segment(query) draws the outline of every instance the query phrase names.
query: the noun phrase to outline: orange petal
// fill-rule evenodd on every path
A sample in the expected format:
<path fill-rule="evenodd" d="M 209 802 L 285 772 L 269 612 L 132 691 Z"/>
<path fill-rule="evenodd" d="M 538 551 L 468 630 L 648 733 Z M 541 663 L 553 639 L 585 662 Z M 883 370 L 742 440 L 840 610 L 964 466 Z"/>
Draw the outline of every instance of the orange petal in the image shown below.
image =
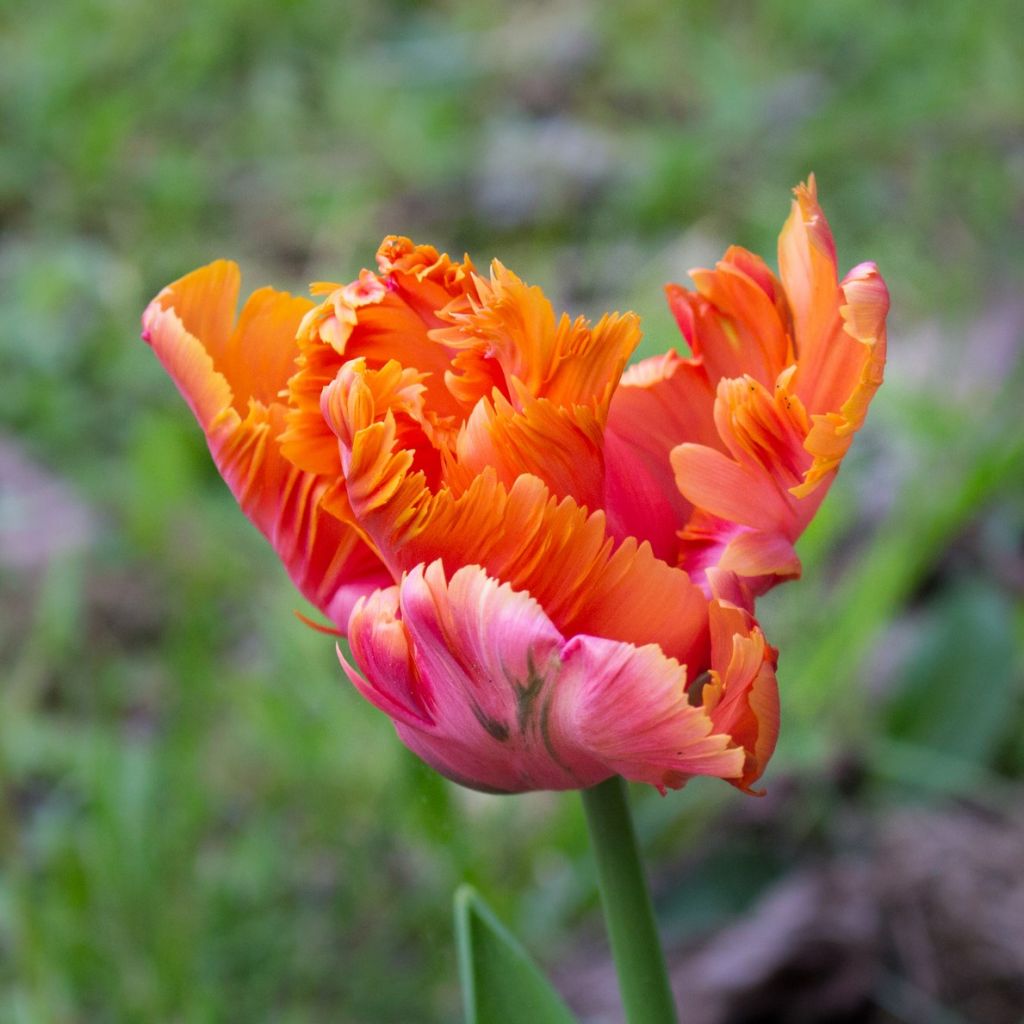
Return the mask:
<path fill-rule="evenodd" d="M 267 405 L 276 401 L 294 370 L 296 351 L 294 338 L 297 325 L 313 304 L 308 300 L 269 288 L 259 289 L 248 298 L 236 325 L 235 317 L 240 285 L 240 275 L 237 265 L 230 261 L 219 260 L 186 276 L 161 291 L 153 303 L 156 308 L 166 310 L 173 308 L 187 333 L 197 339 L 215 371 L 225 380 L 231 391 L 233 407 L 244 417 L 250 398 Z M 182 365 L 181 358 L 171 357 L 176 364 Z"/>
<path fill-rule="evenodd" d="M 318 285 L 316 290 L 328 293 L 323 302 L 309 312 L 298 335 L 299 354 L 298 371 L 289 383 L 291 411 L 282 447 L 286 456 L 306 471 L 335 476 L 341 472 L 336 440 L 324 423 L 320 406 L 323 389 L 332 382 L 346 361 L 361 357 L 374 367 L 392 360 L 422 374 L 428 396 L 427 405 L 436 419 L 461 418 L 462 406 L 446 385 L 445 378 L 451 367 L 451 353 L 428 337 L 431 330 L 444 326 L 437 313 L 463 298 L 473 284 L 471 263 L 456 264 L 429 246 L 414 246 L 409 240 L 391 236 L 384 241 L 377 256 L 382 276 L 364 270 L 357 281 L 345 286 Z"/>
<path fill-rule="evenodd" d="M 779 237 L 778 254 L 781 280 L 788 298 L 792 315 L 797 356 L 804 365 L 802 376 L 809 378 L 812 390 L 827 348 L 827 342 L 834 332 L 838 319 L 838 279 L 835 243 L 828 223 L 818 203 L 815 178 L 812 174 L 807 182 L 795 188 L 790 214 Z"/>
<path fill-rule="evenodd" d="M 733 783 L 749 793 L 751 786 L 761 775 L 776 746 L 779 728 L 779 703 L 776 677 L 777 651 L 767 643 L 763 633 L 748 612 L 719 596 L 711 605 L 712 668 L 710 681 L 702 690 L 703 708 L 710 718 L 716 731 L 727 733 L 747 754 L 741 778 Z"/>
<path fill-rule="evenodd" d="M 684 496 L 697 507 L 680 536 L 680 564 L 692 574 L 716 565 L 744 576 L 757 593 L 781 579 L 799 575 L 800 563 L 792 546 L 816 510 L 825 492 L 801 501 L 793 493 L 812 461 L 804 446 L 809 426 L 801 401 L 789 391 L 790 370 L 780 375 L 773 393 L 751 377 L 720 381 L 715 406 L 715 424 L 730 454 L 697 445 L 681 445 L 671 453 L 677 485 Z"/>
<path fill-rule="evenodd" d="M 213 353 L 221 352 L 231 335 L 241 276 L 235 263 L 221 260 L 193 272 L 161 291 L 144 312 L 142 337 L 152 348 L 177 386 L 204 431 L 209 432 L 218 416 L 233 408 L 234 397 L 223 371 L 214 364 Z M 210 337 L 210 349 L 198 340 L 202 336 Z"/>
<path fill-rule="evenodd" d="M 840 309 L 846 334 L 862 346 L 853 361 L 858 371 L 852 390 L 830 400 L 837 410 L 811 416 L 813 425 L 804 445 L 814 460 L 801 486 L 793 488 L 793 495 L 806 497 L 835 471 L 851 444 L 855 433 L 864 423 L 869 405 L 883 379 L 886 354 L 886 331 L 885 324 L 889 303 L 888 290 L 874 263 L 865 263 L 853 269 L 842 282 L 842 291 L 845 302 Z"/>
<path fill-rule="evenodd" d="M 672 451 L 671 459 L 679 489 L 692 504 L 733 523 L 756 527 L 770 526 L 782 528 L 790 517 L 790 506 L 768 474 L 751 465 L 745 465 L 716 450 L 693 444 L 682 444 Z"/>
<path fill-rule="evenodd" d="M 502 389 L 513 402 L 520 392 L 564 407 L 595 402 L 603 409 L 640 337 L 639 322 L 633 314 L 604 316 L 593 328 L 583 316 L 571 321 L 565 313 L 557 319 L 553 307 L 540 288 L 529 286 L 499 262 L 493 261 L 490 279 L 475 278 L 475 294 L 467 293 L 467 304 L 451 306 L 442 316 L 451 326 L 431 333 L 434 340 L 456 351 L 479 350 L 499 364 L 508 387 Z M 455 380 L 452 386 L 468 405 L 490 393 L 472 394 L 467 391 L 468 380 Z M 478 374 L 486 383 L 492 378 Z"/>
<path fill-rule="evenodd" d="M 705 640 L 705 598 L 684 573 L 658 560 L 648 546 L 629 539 L 615 549 L 602 512 L 589 513 L 569 497 L 559 501 L 536 475 L 521 475 L 506 489 L 489 466 L 459 495 L 445 485 L 433 492 L 423 472 L 414 470 L 412 454 L 398 446 L 394 411 L 351 400 L 354 383 L 341 376 L 324 394 L 324 416 L 340 440 L 351 513 L 372 540 L 396 576 L 418 564 L 443 559 L 449 571 L 466 564 L 482 565 L 489 574 L 533 595 L 565 635 L 588 632 L 638 644 L 658 642 L 669 655 L 685 660 L 701 650 Z"/>
<path fill-rule="evenodd" d="M 748 374 L 765 384 L 771 383 L 793 360 L 793 346 L 788 333 L 788 310 L 782 290 L 771 271 L 759 257 L 734 245 L 717 264 L 714 270 L 690 270 L 698 295 L 690 297 L 694 315 L 693 353 L 700 357 L 711 381 Z M 677 303 L 680 297 L 676 290 L 673 297 Z"/>
<path fill-rule="evenodd" d="M 291 407 L 288 429 L 281 442 L 286 456 L 304 469 L 326 475 L 338 475 L 341 470 L 335 439 L 323 421 L 320 406 L 323 389 L 333 381 L 344 364 L 352 358 L 363 358 L 373 365 L 381 365 L 392 360 L 421 374 L 430 393 L 429 406 L 439 414 L 455 415 L 460 408 L 444 386 L 444 374 L 449 365 L 448 355 L 427 338 L 428 325 L 397 294 L 387 291 L 379 301 L 352 309 L 344 304 L 341 288 L 313 311 L 319 319 L 307 319 L 305 330 L 299 334 L 299 367 L 289 386 Z M 350 311 L 355 319 L 340 351 L 332 343 L 339 317 L 337 308 Z"/>
<path fill-rule="evenodd" d="M 845 331 L 840 310 L 844 300 L 838 279 L 835 244 L 827 221 L 818 204 L 816 185 L 812 174 L 807 184 L 796 187 L 790 214 L 779 238 L 779 262 L 782 281 L 789 299 L 793 318 L 797 368 L 792 388 L 812 415 L 836 410 L 854 389 L 864 356 L 855 338 Z"/>
<path fill-rule="evenodd" d="M 693 509 L 675 485 L 670 452 L 686 441 L 717 448 L 721 445 L 713 418 L 714 391 L 699 360 L 682 360 L 673 350 L 665 355 L 650 358 L 628 368 L 614 394 L 604 435 L 605 475 L 604 504 L 611 533 L 620 541 L 630 536 L 649 541 L 658 557 L 673 564 L 676 560 L 678 531 Z"/>
<path fill-rule="evenodd" d="M 456 459 L 445 478 L 456 491 L 463 491 L 475 477 L 490 467 L 506 487 L 511 487 L 518 476 L 529 473 L 541 478 L 555 496 L 562 497 L 572 496 L 578 504 L 594 509 L 600 507 L 603 499 L 604 471 L 603 436 L 599 412 L 591 406 L 560 407 L 546 399 L 524 399 L 521 412 L 499 393 L 495 393 L 492 401 L 481 399 L 458 435 L 455 447 Z"/>
<path fill-rule="evenodd" d="M 228 260 L 217 260 L 188 274 L 162 290 L 152 303 L 159 309 L 168 309 L 173 307 L 185 330 L 194 338 L 201 339 L 203 349 L 221 374 L 225 374 L 226 368 L 222 357 L 234 331 L 241 277 L 237 264 Z"/>
<path fill-rule="evenodd" d="M 247 516 L 269 540 L 303 594 L 337 624 L 343 627 L 355 599 L 389 579 L 379 559 L 352 531 L 324 511 L 321 504 L 328 482 L 300 471 L 281 455 L 277 439 L 284 426 L 285 406 L 270 399 L 287 380 L 295 350 L 293 334 L 310 303 L 266 288 L 252 295 L 235 326 L 234 313 L 240 279 L 236 265 L 221 261 L 192 273 L 164 289 L 143 314 L 143 334 L 193 410 L 205 434 L 216 465 Z M 210 342 L 195 333 L 189 327 L 210 332 Z"/>
<path fill-rule="evenodd" d="M 700 358 L 711 382 L 747 374 L 768 385 L 794 358 L 789 334 L 789 313 L 781 287 L 768 267 L 755 255 L 738 247 L 731 247 L 713 271 L 698 269 L 690 272 L 698 290 L 696 296 L 675 284 L 667 287 L 670 307 L 674 310 L 695 355 Z"/>
<path fill-rule="evenodd" d="M 450 304 L 475 291 L 474 267 L 467 255 L 460 264 L 430 245 L 418 245 L 403 236 L 387 236 L 378 249 L 377 261 L 380 274 L 388 280 L 389 284 L 420 317 L 424 322 L 436 327 L 442 325 L 438 315 Z"/>
<path fill-rule="evenodd" d="M 714 409 L 714 416 L 719 435 L 734 458 L 743 465 L 764 471 L 783 490 L 799 481 L 811 461 L 803 445 L 810 425 L 802 402 L 790 389 L 792 370 L 781 373 L 771 390 L 750 377 L 720 381 Z"/>

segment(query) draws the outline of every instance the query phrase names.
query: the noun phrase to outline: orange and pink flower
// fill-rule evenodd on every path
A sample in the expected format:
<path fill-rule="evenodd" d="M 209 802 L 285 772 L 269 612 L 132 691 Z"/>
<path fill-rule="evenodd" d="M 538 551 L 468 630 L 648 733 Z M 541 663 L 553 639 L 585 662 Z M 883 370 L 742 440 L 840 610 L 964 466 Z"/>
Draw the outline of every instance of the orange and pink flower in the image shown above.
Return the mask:
<path fill-rule="evenodd" d="M 754 255 L 733 247 L 714 271 L 695 271 L 696 293 L 670 285 L 668 298 L 693 355 L 668 354 L 624 370 L 641 334 L 634 314 L 604 316 L 598 323 L 556 315 L 544 294 L 495 261 L 487 274 L 402 237 L 385 239 L 377 267 L 348 285 L 314 284 L 319 305 L 267 289 L 254 293 L 234 323 L 239 272 L 225 261 L 197 270 L 161 292 L 144 314 L 144 334 L 194 410 L 219 469 L 245 512 L 271 542 L 299 589 L 348 637 L 354 662 L 344 668 L 360 693 L 391 717 L 403 742 L 439 771 L 466 785 L 500 792 L 588 787 L 616 773 L 664 789 L 707 774 L 750 790 L 773 751 L 778 728 L 776 656 L 753 616 L 755 596 L 800 570 L 793 544 L 816 510 L 881 380 L 887 293 L 874 265 L 861 265 L 839 282 L 831 233 L 818 206 L 813 181 L 801 187 L 780 240 L 780 280 Z"/>

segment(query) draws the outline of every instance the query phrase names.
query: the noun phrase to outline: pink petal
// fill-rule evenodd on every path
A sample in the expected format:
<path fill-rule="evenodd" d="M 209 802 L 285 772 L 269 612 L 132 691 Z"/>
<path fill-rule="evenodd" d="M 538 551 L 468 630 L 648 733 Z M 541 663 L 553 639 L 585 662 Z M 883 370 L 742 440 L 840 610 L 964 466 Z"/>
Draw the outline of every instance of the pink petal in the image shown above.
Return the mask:
<path fill-rule="evenodd" d="M 693 508 L 676 487 L 669 453 L 679 444 L 690 442 L 721 448 L 712 413 L 715 398 L 713 388 L 699 361 L 682 359 L 674 352 L 642 361 L 627 370 L 613 397 L 604 436 L 605 482 L 604 507 L 607 511 L 609 532 L 620 542 L 630 536 L 649 541 L 656 556 L 670 563 L 676 562 L 677 532 Z"/>
<path fill-rule="evenodd" d="M 726 732 L 714 729 L 711 717 L 703 708 L 691 706 L 686 691 L 687 670 L 652 645 L 641 647 L 593 636 L 563 637 L 533 598 L 489 577 L 477 566 L 462 567 L 448 581 L 440 561 L 411 570 L 399 586 L 357 604 L 348 627 L 353 654 L 365 675 L 345 666 L 350 678 L 367 698 L 392 717 L 405 745 L 447 777 L 471 787 L 499 792 L 590 787 L 615 773 L 662 788 L 678 787 L 696 773 L 741 780 L 747 755 Z"/>
<path fill-rule="evenodd" d="M 741 774 L 744 756 L 726 732 L 714 731 L 712 721 L 702 708 L 691 706 L 686 691 L 687 670 L 652 645 L 639 648 L 596 637 L 578 636 L 569 641 L 563 653 L 565 668 L 556 696 L 552 720 L 552 736 L 583 748 L 613 773 L 663 789 L 667 787 L 678 788 L 694 775 L 734 778 Z"/>

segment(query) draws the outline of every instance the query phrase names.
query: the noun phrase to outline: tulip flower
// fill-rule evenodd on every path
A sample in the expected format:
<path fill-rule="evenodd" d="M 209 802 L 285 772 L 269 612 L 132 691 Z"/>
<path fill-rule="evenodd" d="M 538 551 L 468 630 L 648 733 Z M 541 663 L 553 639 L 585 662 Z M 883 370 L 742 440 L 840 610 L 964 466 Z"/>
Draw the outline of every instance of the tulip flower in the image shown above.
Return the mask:
<path fill-rule="evenodd" d="M 800 188 L 780 240 L 780 281 L 757 256 L 733 247 L 714 271 L 694 271 L 695 293 L 669 285 L 669 301 L 693 354 L 656 357 L 623 371 L 641 335 L 635 315 L 607 315 L 595 323 L 556 314 L 544 294 L 495 261 L 487 274 L 402 237 L 388 237 L 378 251 L 377 266 L 348 285 L 314 284 L 318 305 L 265 288 L 252 296 L 234 324 L 238 269 L 223 261 L 198 270 L 162 291 L 144 314 L 144 334 L 191 405 L 220 470 L 245 512 L 272 543 L 300 590 L 347 636 L 355 663 L 342 662 L 357 690 L 392 719 L 404 743 L 449 779 L 487 791 L 587 788 L 617 774 L 664 790 L 697 775 L 717 776 L 749 791 L 773 751 L 778 728 L 776 655 L 752 614 L 754 597 L 800 570 L 793 544 L 816 510 L 881 379 L 887 295 L 877 269 L 866 263 L 838 281 L 833 243 L 811 182 Z"/>
<path fill-rule="evenodd" d="M 162 290 L 143 315 L 143 334 L 194 411 L 219 470 L 246 514 L 270 541 L 300 591 L 348 638 L 352 661 L 340 654 L 346 674 L 363 696 L 391 718 L 403 743 L 447 778 L 480 790 L 582 789 L 629 1022 L 674 1021 L 672 1002 L 621 779 L 668 789 L 699 775 L 718 777 L 750 792 L 773 752 L 778 731 L 777 655 L 754 618 L 756 597 L 801 570 L 794 544 L 818 508 L 882 379 L 888 294 L 874 264 L 862 264 L 839 279 L 834 244 L 811 181 L 798 189 L 779 243 L 779 276 L 747 250 L 731 247 L 714 270 L 692 271 L 695 291 L 669 284 L 668 299 L 691 355 L 671 353 L 625 368 L 641 336 L 634 314 L 571 319 L 496 260 L 486 274 L 406 238 L 388 237 L 377 252 L 377 267 L 348 284 L 314 284 L 315 303 L 266 288 L 254 293 L 235 320 L 240 274 L 225 260 L 201 268 Z"/>

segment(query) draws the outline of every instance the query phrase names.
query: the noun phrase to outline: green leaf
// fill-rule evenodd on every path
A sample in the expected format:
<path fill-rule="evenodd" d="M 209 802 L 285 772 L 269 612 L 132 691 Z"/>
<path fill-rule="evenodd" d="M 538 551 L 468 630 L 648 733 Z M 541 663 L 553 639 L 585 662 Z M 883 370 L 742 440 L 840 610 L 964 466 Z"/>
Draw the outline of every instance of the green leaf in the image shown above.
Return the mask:
<path fill-rule="evenodd" d="M 459 966 L 467 1024 L 574 1024 L 575 1019 L 563 1001 L 512 934 L 506 929 L 471 886 L 463 885 L 455 893 L 455 919 Z"/>
<path fill-rule="evenodd" d="M 906 664 L 902 687 L 889 703 L 888 731 L 903 741 L 942 752 L 946 756 L 969 764 L 988 765 L 1012 715 L 1015 699 L 1016 643 L 1008 600 L 996 590 L 973 582 L 953 589 L 936 602 L 914 651 Z"/>

